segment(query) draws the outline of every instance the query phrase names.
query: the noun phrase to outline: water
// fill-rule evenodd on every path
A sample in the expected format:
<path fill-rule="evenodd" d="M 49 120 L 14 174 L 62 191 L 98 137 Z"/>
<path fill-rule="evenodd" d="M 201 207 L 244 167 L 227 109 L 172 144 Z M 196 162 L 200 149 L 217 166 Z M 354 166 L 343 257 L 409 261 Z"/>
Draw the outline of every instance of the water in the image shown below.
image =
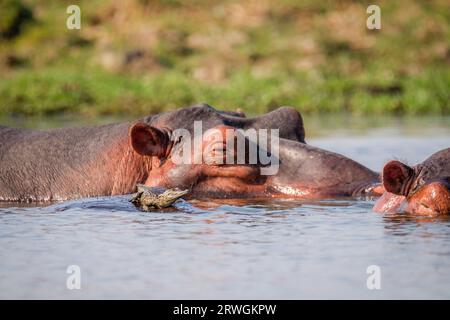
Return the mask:
<path fill-rule="evenodd" d="M 420 219 L 411 217 L 382 215 L 371 211 L 374 202 L 349 199 L 314 201 L 280 200 L 200 201 L 180 202 L 172 213 L 145 213 L 137 211 L 128 201 L 128 196 L 87 199 L 36 207 L 3 204 L 0 213 L 0 298 L 127 298 L 188 299 L 243 298 L 266 299 L 331 298 L 450 298 L 450 218 Z M 450 146 L 450 120 L 446 119 L 402 121 L 394 120 L 380 124 L 337 124 L 315 127 L 312 119 L 309 132 L 315 133 L 308 143 L 342 153 L 376 170 L 380 169 L 385 161 L 393 158 L 406 159 L 412 164 L 421 161 L 435 151 Z M 81 290 L 68 290 L 66 285 L 68 265 L 78 265 L 81 269 Z M 381 269 L 381 290 L 367 289 L 367 267 L 375 264 Z"/>

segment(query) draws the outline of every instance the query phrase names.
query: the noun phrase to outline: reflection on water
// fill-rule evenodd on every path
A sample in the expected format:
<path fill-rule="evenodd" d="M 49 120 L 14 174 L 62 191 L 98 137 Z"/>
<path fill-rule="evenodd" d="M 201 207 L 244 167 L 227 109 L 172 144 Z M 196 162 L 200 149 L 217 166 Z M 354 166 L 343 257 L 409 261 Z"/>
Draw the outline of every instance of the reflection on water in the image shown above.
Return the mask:
<path fill-rule="evenodd" d="M 374 201 L 348 199 L 309 201 L 277 199 L 182 201 L 176 202 L 176 211 L 140 212 L 128 200 L 128 196 L 86 199 L 38 206 L 11 204 L 1 204 L 0 212 L 0 298 L 306 298 L 450 298 L 450 218 L 417 218 L 401 215 L 383 215 L 371 212 Z M 357 134 L 351 129 L 324 129 L 326 135 L 308 139 L 309 143 L 342 153 L 376 170 L 392 157 L 409 159 L 411 163 L 422 160 L 434 152 L 449 145 L 450 130 L 448 122 L 428 122 L 411 133 L 403 127 L 365 129 Z M 67 267 L 74 264 L 81 266 L 82 290 L 66 289 Z M 378 265 L 382 269 L 381 290 L 368 290 L 366 286 L 368 265 Z"/>

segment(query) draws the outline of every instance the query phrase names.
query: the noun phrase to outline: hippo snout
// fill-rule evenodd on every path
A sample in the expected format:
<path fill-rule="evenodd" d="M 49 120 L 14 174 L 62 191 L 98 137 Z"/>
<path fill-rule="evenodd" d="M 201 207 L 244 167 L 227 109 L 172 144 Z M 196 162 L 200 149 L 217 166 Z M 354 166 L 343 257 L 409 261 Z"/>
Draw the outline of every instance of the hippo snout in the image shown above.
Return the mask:
<path fill-rule="evenodd" d="M 443 215 L 450 214 L 450 184 L 448 178 L 447 180 L 435 181 L 427 184 L 421 188 L 407 199 L 408 203 L 405 210 L 408 213 L 422 215 Z"/>

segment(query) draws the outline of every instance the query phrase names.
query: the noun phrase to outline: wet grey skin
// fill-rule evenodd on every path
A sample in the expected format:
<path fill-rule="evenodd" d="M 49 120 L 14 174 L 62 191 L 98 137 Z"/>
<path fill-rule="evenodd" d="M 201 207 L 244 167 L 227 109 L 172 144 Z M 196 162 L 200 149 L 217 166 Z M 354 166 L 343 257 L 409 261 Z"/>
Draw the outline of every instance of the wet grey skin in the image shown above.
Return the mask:
<path fill-rule="evenodd" d="M 285 139 L 280 139 L 279 156 L 280 160 L 280 164 L 278 173 L 269 179 L 268 188 L 276 190 L 295 196 L 302 196 L 302 192 L 307 197 L 309 193 L 315 197 L 358 197 L 371 196 L 373 188 L 379 185 L 379 174 L 369 169 L 361 164 L 342 155 L 305 144 L 298 143 L 294 141 Z"/>
<path fill-rule="evenodd" d="M 151 211 L 155 209 L 163 209 L 171 206 L 179 199 L 185 195 L 189 193 L 189 190 L 180 190 L 176 188 L 172 189 L 167 189 L 159 187 L 149 187 L 138 183 L 137 188 L 137 193 L 133 194 L 133 195 L 130 201 L 138 207 L 145 211 Z"/>

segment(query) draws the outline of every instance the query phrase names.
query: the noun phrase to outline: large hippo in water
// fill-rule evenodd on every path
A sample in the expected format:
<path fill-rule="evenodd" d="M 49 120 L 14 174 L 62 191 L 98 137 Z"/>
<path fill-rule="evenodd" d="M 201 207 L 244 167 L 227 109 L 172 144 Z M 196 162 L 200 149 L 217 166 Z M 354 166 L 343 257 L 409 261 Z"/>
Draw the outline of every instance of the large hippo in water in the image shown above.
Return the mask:
<path fill-rule="evenodd" d="M 238 113 L 220 111 L 203 104 L 156 115 L 149 116 L 133 122 L 83 128 L 71 128 L 40 131 L 4 127 L 0 127 L 0 201 L 30 201 L 63 200 L 83 197 L 126 194 L 133 192 L 137 183 L 169 187 L 189 187 L 193 196 L 220 197 L 260 197 L 275 196 L 313 198 L 337 196 L 350 196 L 363 193 L 378 182 L 378 175 L 365 167 L 341 155 L 325 151 L 305 144 L 303 123 L 300 115 L 294 108 L 284 107 L 258 117 L 248 118 Z M 219 131 L 226 129 L 279 129 L 279 171 L 274 175 L 261 175 L 261 164 L 226 164 L 204 163 L 178 164 L 173 161 L 173 154 L 185 140 L 174 137 L 173 132 L 181 128 L 193 133 L 195 121 L 202 121 L 203 130 L 215 128 Z M 214 153 L 227 147 L 226 138 L 219 140 L 202 140 L 202 152 L 207 149 Z"/>
<path fill-rule="evenodd" d="M 450 148 L 436 152 L 423 162 L 415 166 L 411 167 L 399 161 L 391 161 L 386 164 L 383 169 L 382 176 L 383 186 L 386 191 L 374 206 L 374 211 L 378 212 L 393 213 L 405 213 L 421 215 L 435 215 L 450 214 Z"/>

